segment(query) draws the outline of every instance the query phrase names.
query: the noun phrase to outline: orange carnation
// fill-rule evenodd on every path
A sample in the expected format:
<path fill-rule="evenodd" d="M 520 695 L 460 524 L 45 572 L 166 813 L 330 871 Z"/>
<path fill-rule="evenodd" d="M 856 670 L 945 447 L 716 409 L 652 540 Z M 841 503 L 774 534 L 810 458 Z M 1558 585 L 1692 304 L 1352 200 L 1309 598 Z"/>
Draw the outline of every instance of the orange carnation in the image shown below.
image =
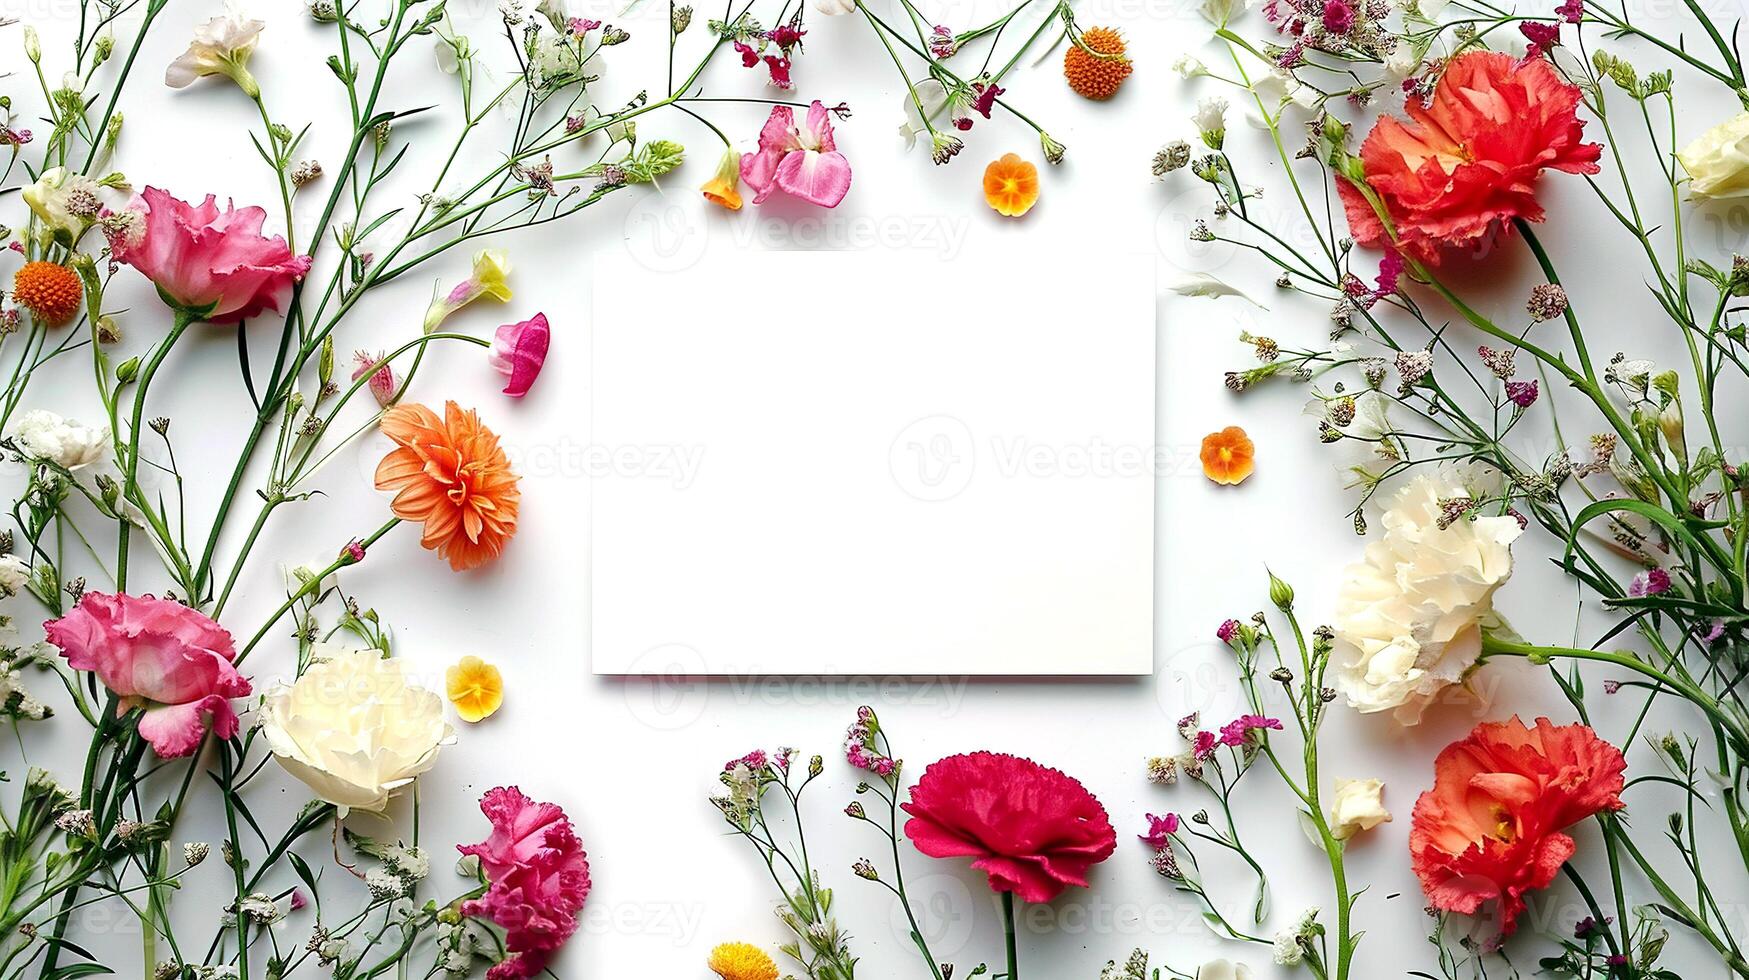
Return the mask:
<path fill-rule="evenodd" d="M 1078 43 L 1071 43 L 1065 54 L 1064 75 L 1073 91 L 1089 99 L 1105 100 L 1114 96 L 1120 85 L 1133 72 L 1133 65 L 1125 55 L 1126 45 L 1121 35 L 1114 28 L 1094 27 L 1082 33 Z"/>
<path fill-rule="evenodd" d="M 1013 153 L 1008 153 L 987 166 L 983 179 L 983 187 L 987 203 L 1000 214 L 1011 217 L 1018 217 L 1027 213 L 1037 201 L 1039 196 L 1038 172 L 1036 166 Z"/>
<path fill-rule="evenodd" d="M 1210 480 L 1222 485 L 1239 485 L 1254 472 L 1255 446 L 1243 428 L 1232 426 L 1205 436 L 1201 445 L 1200 457 L 1204 474 Z"/>
<path fill-rule="evenodd" d="M 1485 249 L 1518 218 L 1541 222 L 1544 213 L 1535 196 L 1535 184 L 1544 168 L 1583 174 L 1599 173 L 1600 145 L 1581 142 L 1584 125 L 1575 112 L 1582 94 L 1542 58 L 1521 59 L 1501 52 L 1473 51 L 1451 60 L 1427 103 L 1411 97 L 1406 106 L 1412 122 L 1382 115 L 1359 151 L 1366 183 L 1386 208 L 1402 251 L 1423 262 L 1437 263 L 1441 248 Z M 1354 239 L 1362 245 L 1386 247 L 1391 240 L 1370 201 L 1345 179 L 1337 182 Z"/>
<path fill-rule="evenodd" d="M 65 324 L 78 312 L 82 297 L 82 286 L 77 275 L 66 267 L 49 261 L 32 261 L 21 267 L 15 274 L 12 290 L 14 302 L 30 311 L 41 324 L 52 327 Z"/>
<path fill-rule="evenodd" d="M 481 424 L 475 411 L 463 411 L 451 400 L 442 419 L 421 404 L 401 404 L 385 412 L 380 429 L 398 445 L 378 464 L 375 479 L 377 489 L 397 491 L 391 506 L 396 517 L 423 523 L 422 547 L 436 551 L 457 571 L 478 567 L 497 558 L 516 529 L 520 496 L 517 479 L 495 434 Z"/>
<path fill-rule="evenodd" d="M 1504 723 L 1482 723 L 1466 738 L 1445 748 L 1435 762 L 1435 787 L 1421 795 L 1414 809 L 1410 845 L 1414 870 L 1432 907 L 1467 914 L 1476 913 L 1485 902 L 1496 901 L 1502 937 L 1512 934 L 1524 906 L 1523 893 L 1546 887 L 1575 851 L 1575 841 L 1562 830 L 1601 811 L 1621 810 L 1626 764 L 1622 752 L 1584 725 L 1553 726 L 1547 718 L 1539 718 L 1533 731 L 1515 717 Z"/>

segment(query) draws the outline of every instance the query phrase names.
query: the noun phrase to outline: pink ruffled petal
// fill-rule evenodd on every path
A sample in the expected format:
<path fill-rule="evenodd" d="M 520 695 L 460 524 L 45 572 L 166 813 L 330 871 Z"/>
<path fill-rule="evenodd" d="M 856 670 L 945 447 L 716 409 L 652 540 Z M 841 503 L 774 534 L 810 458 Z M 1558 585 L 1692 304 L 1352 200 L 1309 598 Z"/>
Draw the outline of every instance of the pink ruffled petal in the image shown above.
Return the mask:
<path fill-rule="evenodd" d="M 509 379 L 502 393 L 519 398 L 525 395 L 541 372 L 550 344 L 550 326 L 544 314 L 538 312 L 533 318 L 517 323 L 503 325 L 498 328 L 489 356 L 491 366 Z"/>
<path fill-rule="evenodd" d="M 236 734 L 239 726 L 238 719 L 228 700 L 215 694 L 201 700 L 182 704 L 149 707 L 141 717 L 138 728 L 140 734 L 162 758 L 178 758 L 192 753 L 200 743 L 206 728 L 206 717 L 210 714 L 215 735 L 220 738 L 229 738 Z"/>
<path fill-rule="evenodd" d="M 851 182 L 851 170 L 847 159 L 838 151 L 822 152 L 809 150 L 789 154 L 779 163 L 776 174 L 776 185 L 791 195 L 823 207 L 835 207 L 847 195 Z"/>

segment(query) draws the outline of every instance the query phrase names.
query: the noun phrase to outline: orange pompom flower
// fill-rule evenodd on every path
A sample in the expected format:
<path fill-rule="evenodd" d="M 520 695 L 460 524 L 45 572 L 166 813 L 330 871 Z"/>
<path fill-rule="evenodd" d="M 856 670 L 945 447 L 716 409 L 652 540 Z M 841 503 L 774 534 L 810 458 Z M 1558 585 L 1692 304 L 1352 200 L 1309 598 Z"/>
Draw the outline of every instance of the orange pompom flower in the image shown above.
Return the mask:
<path fill-rule="evenodd" d="M 987 203 L 996 211 L 1004 216 L 1018 217 L 1026 214 L 1038 200 L 1040 188 L 1037 167 L 1013 153 L 1008 153 L 987 166 L 983 179 L 983 188 Z"/>
<path fill-rule="evenodd" d="M 1113 28 L 1095 27 L 1081 33 L 1077 43 L 1071 43 L 1065 54 L 1064 75 L 1073 91 L 1088 99 L 1105 100 L 1114 96 L 1120 85 L 1133 72 L 1133 65 L 1126 55 L 1126 46 L 1121 34 Z"/>
<path fill-rule="evenodd" d="M 1583 724 L 1556 726 L 1542 717 L 1529 729 L 1515 716 L 1507 722 L 1479 724 L 1467 738 L 1451 744 L 1435 759 L 1435 784 L 1415 804 L 1410 842 L 1413 867 L 1432 907 L 1471 915 L 1493 901 L 1502 937 L 1511 935 L 1525 906 L 1524 893 L 1548 886 L 1577 847 L 1564 829 L 1602 811 L 1620 811 L 1626 764 L 1623 753 Z"/>
<path fill-rule="evenodd" d="M 38 260 L 27 263 L 16 272 L 12 288 L 13 299 L 19 305 L 30 311 L 39 322 L 52 327 L 65 324 L 78 312 L 82 298 L 82 285 L 77 275 L 70 269 L 56 263 Z"/>
<path fill-rule="evenodd" d="M 422 547 L 436 551 L 457 571 L 478 567 L 497 558 L 516 529 L 520 496 L 517 478 L 495 434 L 484 426 L 474 411 L 464 411 L 451 400 L 442 419 L 422 404 L 401 404 L 385 412 L 380 429 L 398 445 L 377 466 L 375 481 L 377 489 L 397 491 L 390 508 L 398 518 L 423 522 Z"/>
<path fill-rule="evenodd" d="M 1204 475 L 1213 482 L 1225 485 L 1239 485 L 1254 472 L 1255 446 L 1243 428 L 1232 426 L 1205 436 L 1201 444 L 1200 457 Z"/>

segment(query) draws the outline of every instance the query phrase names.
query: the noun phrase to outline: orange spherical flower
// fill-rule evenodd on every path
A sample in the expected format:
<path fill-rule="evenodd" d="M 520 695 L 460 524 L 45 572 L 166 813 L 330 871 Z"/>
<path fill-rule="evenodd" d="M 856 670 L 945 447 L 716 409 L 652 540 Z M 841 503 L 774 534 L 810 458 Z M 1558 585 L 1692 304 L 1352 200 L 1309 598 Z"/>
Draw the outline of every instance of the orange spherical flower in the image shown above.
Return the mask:
<path fill-rule="evenodd" d="M 477 567 L 497 558 L 516 529 L 520 496 L 517 479 L 497 438 L 471 410 L 463 411 L 451 400 L 442 419 L 422 404 L 401 404 L 384 413 L 380 429 L 398 445 L 376 467 L 376 488 L 396 491 L 391 510 L 399 518 L 423 522 L 422 546 L 437 551 L 456 571 Z"/>
<path fill-rule="evenodd" d="M 1039 180 L 1036 166 L 1013 153 L 1008 153 L 987 166 L 983 179 L 983 188 L 987 203 L 1000 214 L 1011 217 L 1019 217 L 1029 212 L 1039 198 Z"/>
<path fill-rule="evenodd" d="M 1101 100 L 1110 99 L 1133 70 L 1133 63 L 1125 56 L 1126 46 L 1121 34 L 1113 28 L 1095 27 L 1081 33 L 1078 43 L 1071 43 L 1065 54 L 1064 75 L 1073 91 L 1089 99 Z"/>
<path fill-rule="evenodd" d="M 1395 229 L 1398 247 L 1412 258 L 1437 264 L 1442 249 L 1484 250 L 1518 218 L 1541 222 L 1544 213 L 1534 194 L 1537 179 L 1546 167 L 1570 173 L 1598 174 L 1602 147 L 1581 141 L 1585 124 L 1575 113 L 1582 94 L 1542 58 L 1521 59 L 1505 53 L 1473 50 L 1450 61 L 1427 103 L 1411 97 L 1406 107 L 1413 120 L 1407 124 L 1389 115 L 1380 117 L 1359 152 L 1366 183 L 1381 201 Z M 1363 245 L 1383 247 L 1392 241 L 1371 202 L 1344 179 L 1338 183 L 1354 239 Z"/>
<path fill-rule="evenodd" d="M 33 261 L 26 264 L 15 273 L 12 289 L 13 299 L 19 305 L 30 311 L 38 321 L 48 326 L 59 326 L 71 320 L 78 311 L 82 300 L 82 285 L 77 275 L 67 267 L 49 261 Z"/>
<path fill-rule="evenodd" d="M 1242 427 L 1232 426 L 1205 436 L 1201 445 L 1200 457 L 1204 474 L 1210 480 L 1222 485 L 1239 485 L 1254 472 L 1255 445 Z"/>
<path fill-rule="evenodd" d="M 1435 787 L 1421 795 L 1414 809 L 1410 845 L 1414 870 L 1432 907 L 1472 915 L 1488 902 L 1496 902 L 1502 937 L 1511 935 L 1525 906 L 1523 893 L 1546 887 L 1575 851 L 1575 841 L 1562 830 L 1601 811 L 1621 810 L 1626 763 L 1622 752 L 1582 725 L 1553 726 L 1546 717 L 1537 719 L 1534 731 L 1515 717 L 1504 723 L 1482 723 L 1466 738 L 1446 747 L 1435 760 Z"/>

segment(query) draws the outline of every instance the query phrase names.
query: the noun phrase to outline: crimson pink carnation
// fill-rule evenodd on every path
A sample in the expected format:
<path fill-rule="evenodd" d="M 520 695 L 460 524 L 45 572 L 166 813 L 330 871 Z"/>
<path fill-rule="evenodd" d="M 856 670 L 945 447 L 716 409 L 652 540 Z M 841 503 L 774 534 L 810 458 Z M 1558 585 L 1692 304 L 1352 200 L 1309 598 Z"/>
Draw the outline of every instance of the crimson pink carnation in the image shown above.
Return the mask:
<path fill-rule="evenodd" d="M 147 187 L 129 207 L 141 214 L 141 227 L 135 234 L 119 235 L 112 241 L 113 258 L 135 267 L 156 285 L 167 302 L 198 314 L 200 319 L 215 324 L 233 324 L 267 310 L 282 311 L 294 284 L 310 269 L 311 257 L 294 255 L 283 236 L 262 236 L 266 212 L 258 207 L 217 209 L 215 196 L 209 194 L 200 206 L 189 204 L 160 189 Z"/>
<path fill-rule="evenodd" d="M 92 672 L 118 699 L 117 714 L 144 708 L 137 730 L 162 758 L 186 756 L 200 744 L 209 718 L 213 732 L 222 739 L 234 736 L 239 723 L 229 699 L 250 695 L 252 685 L 234 669 L 235 650 L 231 634 L 200 612 L 170 600 L 152 597 L 86 592 L 71 613 L 45 624 L 47 642 L 59 648 L 71 667 Z"/>
<path fill-rule="evenodd" d="M 1115 849 L 1116 834 L 1102 805 L 1076 780 L 1059 771 L 1010 755 L 982 751 L 943 758 L 928 767 L 902 807 L 910 815 L 904 833 L 923 854 L 938 858 L 972 857 L 972 866 L 987 874 L 990 887 L 997 892 L 1013 892 L 1027 902 L 1047 902 L 1071 885 L 1086 887 L 1089 868 L 1110 856 Z"/>
<path fill-rule="evenodd" d="M 516 787 L 498 787 L 487 791 L 479 804 L 494 828 L 487 839 L 477 844 L 457 846 L 461 853 L 478 857 L 489 884 L 483 897 L 463 903 L 462 913 L 489 919 L 506 930 L 506 947 L 511 955 L 488 970 L 488 980 L 520 980 L 538 975 L 579 925 L 577 917 L 591 888 L 588 861 L 572 825 L 559 805 L 533 801 Z"/>
<path fill-rule="evenodd" d="M 1488 245 L 1517 218 L 1540 222 L 1544 213 L 1535 196 L 1535 184 L 1544 168 L 1573 173 L 1597 173 L 1602 147 L 1581 141 L 1584 124 L 1577 116 L 1580 90 L 1562 80 L 1545 59 L 1520 59 L 1500 52 L 1474 51 L 1451 60 L 1427 104 L 1411 97 L 1406 108 L 1413 120 L 1407 123 L 1388 115 L 1380 118 L 1362 145 L 1360 156 L 1366 183 L 1381 200 L 1394 226 L 1398 246 L 1409 256 L 1432 265 L 1438 262 L 1442 248 L 1478 250 Z M 1364 195 L 1345 180 L 1338 183 L 1354 240 L 1366 246 L 1383 247 L 1392 244 L 1385 227 Z"/>
<path fill-rule="evenodd" d="M 1601 811 L 1621 810 L 1626 762 L 1621 751 L 1581 724 L 1555 726 L 1542 717 L 1531 730 L 1515 717 L 1504 723 L 1482 723 L 1466 738 L 1446 747 L 1435 760 L 1435 786 L 1420 796 L 1414 808 L 1410 845 L 1413 867 L 1433 908 L 1473 915 L 1487 902 L 1496 902 L 1503 937 L 1511 935 L 1525 906 L 1524 893 L 1547 887 L 1577 846 L 1564 829 Z"/>

